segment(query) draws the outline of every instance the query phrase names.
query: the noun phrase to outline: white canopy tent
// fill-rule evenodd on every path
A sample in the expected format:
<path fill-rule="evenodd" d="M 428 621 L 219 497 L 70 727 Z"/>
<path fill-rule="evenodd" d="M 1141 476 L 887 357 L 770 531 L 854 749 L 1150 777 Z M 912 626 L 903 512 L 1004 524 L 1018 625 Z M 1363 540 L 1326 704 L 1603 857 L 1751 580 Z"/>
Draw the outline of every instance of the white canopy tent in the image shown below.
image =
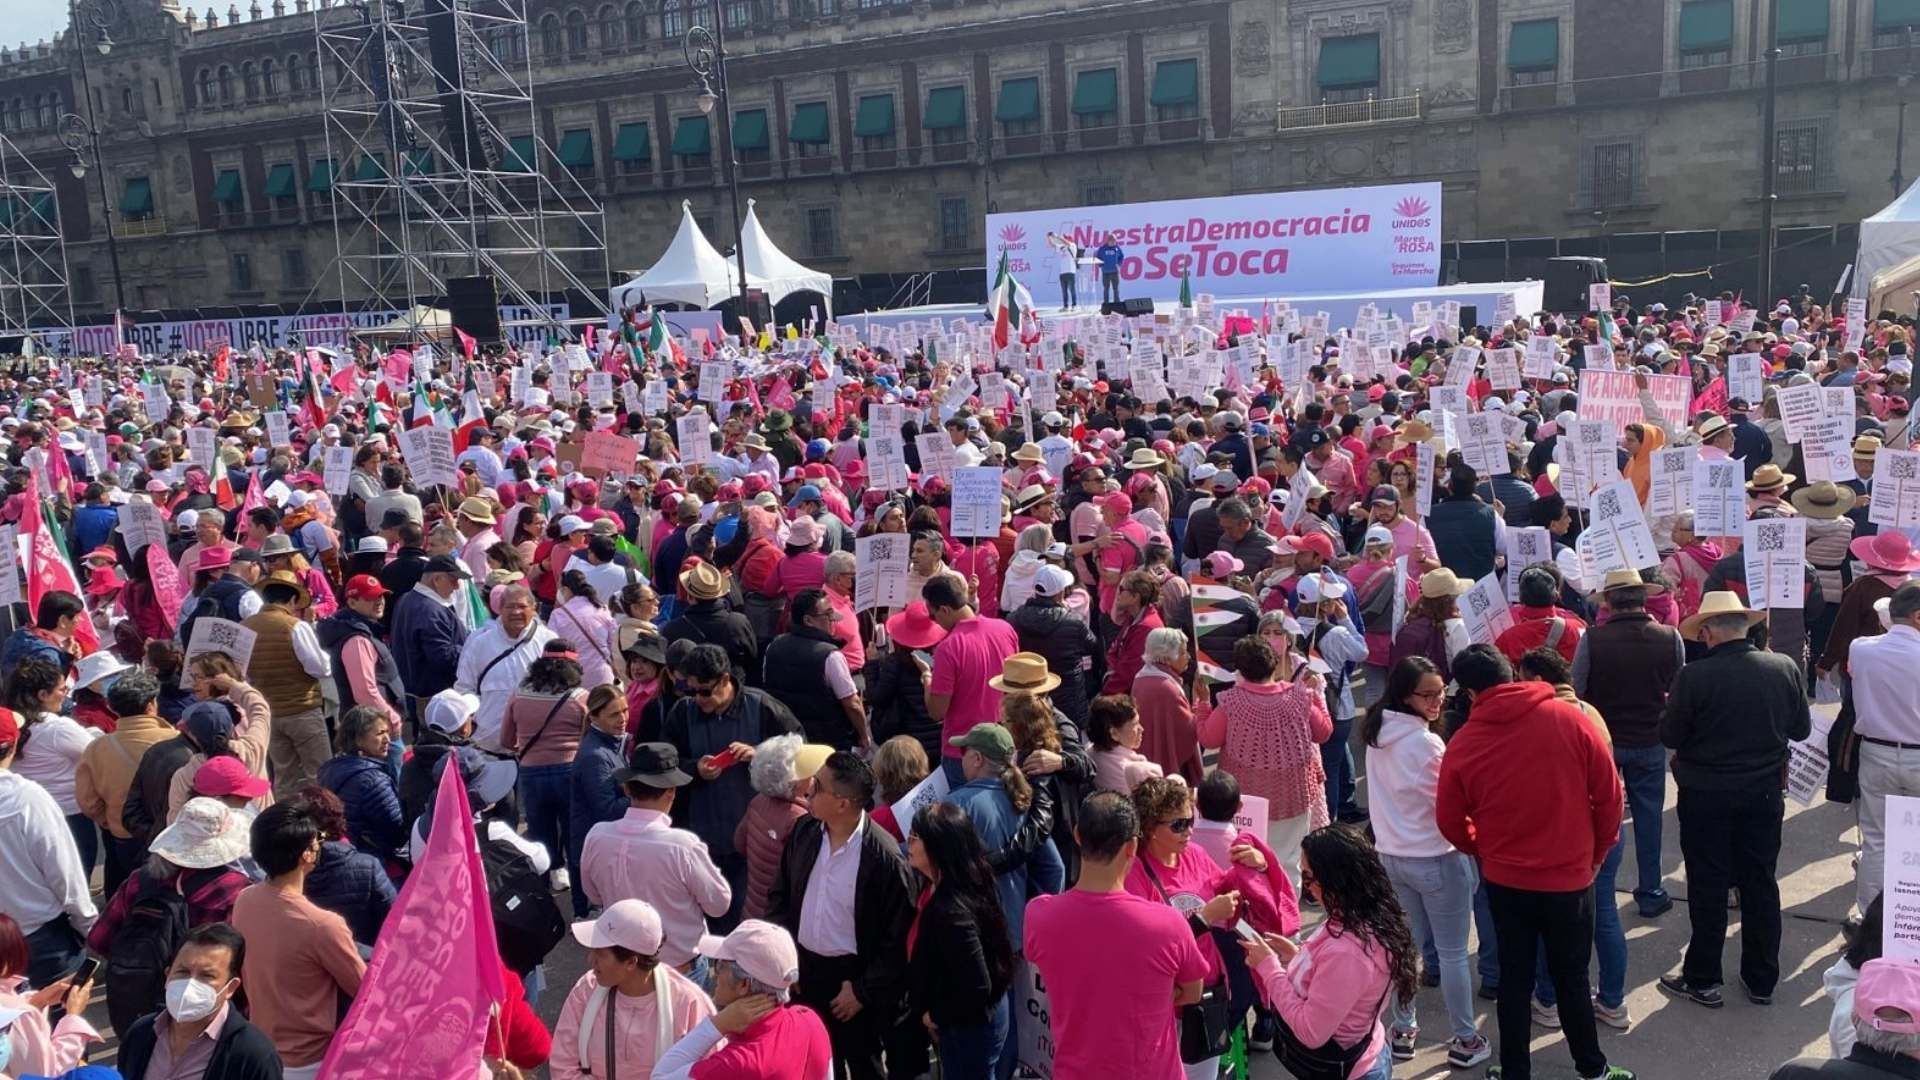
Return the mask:
<path fill-rule="evenodd" d="M 1920 181 L 1916 181 L 1881 211 L 1863 220 L 1860 227 L 1859 248 L 1851 280 L 1850 296 L 1866 299 L 1872 289 L 1875 277 L 1920 254 Z"/>
<path fill-rule="evenodd" d="M 733 266 L 706 238 L 691 214 L 690 202 L 683 200 L 682 218 L 677 232 L 665 251 L 653 266 L 625 283 L 609 290 L 610 310 L 617 312 L 633 306 L 678 303 L 705 309 L 718 304 L 739 293 Z"/>
<path fill-rule="evenodd" d="M 754 200 L 749 199 L 747 213 L 742 229 L 742 246 L 745 253 L 749 285 L 764 288 L 769 305 L 776 305 L 792 293 L 810 291 L 821 294 L 826 302 L 829 314 L 832 289 L 831 275 L 807 268 L 783 252 L 766 233 L 758 220 Z"/>

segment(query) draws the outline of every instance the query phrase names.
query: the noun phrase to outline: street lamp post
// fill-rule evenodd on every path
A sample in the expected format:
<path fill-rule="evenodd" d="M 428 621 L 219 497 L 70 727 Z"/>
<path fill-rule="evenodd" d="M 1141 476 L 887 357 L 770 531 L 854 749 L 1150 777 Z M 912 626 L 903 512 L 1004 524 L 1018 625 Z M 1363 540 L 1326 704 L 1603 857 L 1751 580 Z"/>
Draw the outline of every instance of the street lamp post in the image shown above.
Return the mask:
<path fill-rule="evenodd" d="M 1764 74 L 1762 183 L 1758 277 L 1760 307 L 1764 311 L 1773 308 L 1773 295 L 1771 289 L 1774 261 L 1774 231 L 1777 135 L 1776 127 L 1777 83 L 1777 65 L 1781 52 L 1778 40 L 1777 12 L 1778 0 L 1765 5 L 1767 33 Z"/>
<path fill-rule="evenodd" d="M 87 44 L 79 32 L 83 25 L 92 27 L 92 44 L 103 57 L 114 47 L 108 28 L 117 20 L 119 12 L 114 0 L 75 0 L 71 9 L 71 25 L 73 29 L 80 77 L 80 96 L 84 104 L 85 116 L 67 114 L 61 118 L 59 136 L 62 142 L 74 155 L 71 170 L 76 179 L 83 179 L 88 168 L 86 157 L 90 154 L 102 211 L 116 300 L 116 326 L 120 312 L 128 309 L 114 231 L 112 210 L 99 148 L 99 135 L 86 65 Z"/>
<path fill-rule="evenodd" d="M 717 106 L 723 110 L 723 127 L 727 134 L 722 151 L 730 197 L 736 259 L 739 276 L 736 318 L 745 317 L 748 278 L 745 260 L 737 161 L 732 139 L 729 86 L 727 77 L 723 19 L 719 0 L 714 0 L 712 28 L 696 24 L 687 31 L 683 44 L 683 51 L 688 65 L 700 80 L 701 88 L 698 103 L 703 114 L 711 115 Z"/>
<path fill-rule="evenodd" d="M 1913 60 L 1914 26 L 1906 26 L 1905 31 L 1905 45 L 1904 70 L 1897 80 L 1900 96 L 1898 104 L 1898 122 L 1893 167 L 1890 179 L 1894 197 L 1898 197 L 1904 190 L 1904 137 L 1909 88 L 1914 78 Z"/>

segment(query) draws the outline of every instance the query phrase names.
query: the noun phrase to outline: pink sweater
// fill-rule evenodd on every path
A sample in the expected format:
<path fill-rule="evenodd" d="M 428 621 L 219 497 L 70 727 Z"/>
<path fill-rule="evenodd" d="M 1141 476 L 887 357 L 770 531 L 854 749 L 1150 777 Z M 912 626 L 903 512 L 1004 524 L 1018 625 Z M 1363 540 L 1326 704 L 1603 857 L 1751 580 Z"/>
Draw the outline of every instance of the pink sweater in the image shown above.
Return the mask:
<path fill-rule="evenodd" d="M 1296 683 L 1250 683 L 1243 681 L 1218 694 L 1211 712 L 1200 721 L 1200 742 L 1203 747 L 1222 749 L 1218 765 L 1239 779 L 1243 792 L 1269 799 L 1269 819 L 1275 822 L 1310 812 L 1313 828 L 1327 823 L 1324 770 L 1317 746 L 1331 737 L 1333 726 L 1323 695 Z"/>
<path fill-rule="evenodd" d="M 1254 969 L 1262 996 L 1290 1031 L 1307 1046 L 1320 1046 L 1330 1038 L 1348 1048 L 1364 1040 L 1369 1044 L 1349 1078 L 1364 1076 L 1374 1064 L 1385 1046 L 1385 1031 L 1379 1019 L 1389 988 L 1390 973 L 1386 951 L 1376 943 L 1353 933 L 1338 932 L 1339 927 L 1325 923 L 1303 942 L 1301 954 L 1285 966 L 1272 954 Z"/>

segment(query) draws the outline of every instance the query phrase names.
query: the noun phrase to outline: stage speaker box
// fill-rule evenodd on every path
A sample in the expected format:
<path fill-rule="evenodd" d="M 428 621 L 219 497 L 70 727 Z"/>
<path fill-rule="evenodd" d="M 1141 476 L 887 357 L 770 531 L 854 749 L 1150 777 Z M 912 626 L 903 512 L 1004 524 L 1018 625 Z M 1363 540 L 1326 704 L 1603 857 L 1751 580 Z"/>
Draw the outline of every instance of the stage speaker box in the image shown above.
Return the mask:
<path fill-rule="evenodd" d="M 495 342 L 502 338 L 496 280 L 490 275 L 471 277 L 451 278 L 447 280 L 447 304 L 453 326 L 481 342 Z"/>
<path fill-rule="evenodd" d="M 1560 314 L 1588 311 L 1588 286 L 1608 281 L 1607 261 L 1594 257 L 1555 257 L 1547 260 L 1544 278 L 1543 302 L 1548 312 Z"/>
<path fill-rule="evenodd" d="M 1130 317 L 1154 314 L 1154 302 L 1149 298 L 1132 298 L 1114 302 L 1104 302 L 1100 310 L 1103 315 L 1118 314 Z"/>
<path fill-rule="evenodd" d="M 1460 309 L 1459 328 L 1463 335 L 1471 332 L 1479 325 L 1477 305 L 1462 305 Z"/>
<path fill-rule="evenodd" d="M 454 160 L 448 165 L 461 170 L 494 168 L 500 159 L 499 148 L 468 99 L 459 92 L 460 88 L 478 86 L 482 82 L 480 65 L 470 51 L 479 44 L 458 40 L 459 24 L 455 17 L 452 0 L 426 0 L 424 7 L 430 58 L 439 90 L 438 101 L 447 133 L 447 145 Z"/>

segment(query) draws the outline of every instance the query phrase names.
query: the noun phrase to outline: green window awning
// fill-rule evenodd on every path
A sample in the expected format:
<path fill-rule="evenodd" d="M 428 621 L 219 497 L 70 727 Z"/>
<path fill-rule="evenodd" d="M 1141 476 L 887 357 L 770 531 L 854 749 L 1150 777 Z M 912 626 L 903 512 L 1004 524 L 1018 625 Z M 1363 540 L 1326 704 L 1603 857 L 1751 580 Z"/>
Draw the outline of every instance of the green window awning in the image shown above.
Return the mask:
<path fill-rule="evenodd" d="M 154 209 L 153 193 L 149 177 L 134 177 L 127 180 L 123 189 L 123 194 L 119 204 L 119 210 L 125 215 L 150 215 Z"/>
<path fill-rule="evenodd" d="M 266 180 L 264 192 L 268 198 L 280 198 L 293 197 L 296 192 L 296 179 L 293 165 L 289 163 L 282 163 L 271 166 Z"/>
<path fill-rule="evenodd" d="M 308 192 L 325 193 L 332 191 L 335 176 L 335 165 L 331 159 L 319 159 L 311 163 L 307 188 Z"/>
<path fill-rule="evenodd" d="M 1040 115 L 1039 79 L 1034 77 L 1007 80 L 1002 83 L 995 111 L 995 119 L 1002 122 L 1020 122 L 1039 121 Z"/>
<path fill-rule="evenodd" d="M 377 153 L 361 156 L 354 178 L 357 182 L 377 182 L 388 178 L 388 172 L 384 153 Z"/>
<path fill-rule="evenodd" d="M 966 109 L 964 88 L 959 86 L 933 88 L 929 93 L 922 124 L 926 130 L 942 130 L 966 127 Z"/>
<path fill-rule="evenodd" d="M 1318 57 L 1317 85 L 1323 89 L 1337 89 L 1378 84 L 1380 70 L 1379 37 L 1375 34 L 1322 38 Z"/>
<path fill-rule="evenodd" d="M 642 122 L 622 124 L 618 130 L 613 151 L 614 160 L 620 162 L 643 162 L 650 161 L 652 156 L 651 150 L 649 124 Z"/>
<path fill-rule="evenodd" d="M 859 137 L 885 137 L 895 133 L 894 100 L 892 94 L 862 96 L 859 101 L 856 113 L 854 134 Z"/>
<path fill-rule="evenodd" d="M 789 135 L 790 141 L 801 144 L 824 144 L 830 142 L 828 108 L 824 102 L 796 104 L 791 120 Z"/>
<path fill-rule="evenodd" d="M 677 122 L 672 145 L 672 153 L 679 156 L 708 156 L 711 151 L 711 136 L 709 124 L 705 116 L 681 117 Z"/>
<path fill-rule="evenodd" d="M 1920 27 L 1920 0 L 1874 0 L 1874 26 L 1876 30 L 1900 29 L 1907 27 Z"/>
<path fill-rule="evenodd" d="M 404 168 L 405 174 L 409 176 L 429 176 L 437 173 L 437 163 L 433 151 L 427 147 L 408 151 Z"/>
<path fill-rule="evenodd" d="M 734 150 L 766 150 L 769 145 L 767 114 L 765 109 L 740 110 L 734 114 L 731 135 Z"/>
<path fill-rule="evenodd" d="M 503 155 L 500 167 L 501 171 L 517 173 L 529 173 L 533 171 L 534 161 L 537 155 L 534 136 L 529 135 L 513 136 L 509 141 L 509 146 Z"/>
<path fill-rule="evenodd" d="M 1192 59 L 1159 62 L 1156 67 L 1149 103 L 1157 107 L 1183 106 L 1198 103 L 1197 61 Z"/>
<path fill-rule="evenodd" d="M 1522 71 L 1551 69 L 1558 65 L 1558 18 L 1548 18 L 1517 22 L 1512 25 L 1509 39 L 1508 64 L 1510 70 Z"/>
<path fill-rule="evenodd" d="M 1074 91 L 1071 103 L 1071 111 L 1076 115 L 1093 115 L 1117 112 L 1117 69 L 1106 68 L 1079 72 L 1076 78 Z"/>
<path fill-rule="evenodd" d="M 1729 48 L 1732 41 L 1733 15 L 1732 0 L 1693 0 L 1681 6 L 1679 29 L 1679 46 L 1682 51 L 1697 51 Z"/>
<path fill-rule="evenodd" d="M 1786 44 L 1825 40 L 1829 35 L 1830 0 L 1775 0 L 1777 36 L 1780 42 Z"/>
<path fill-rule="evenodd" d="M 220 172 L 217 176 L 212 194 L 212 200 L 217 204 L 225 206 L 234 206 L 242 204 L 245 199 L 239 169 L 228 169 Z"/>
<path fill-rule="evenodd" d="M 562 165 L 571 168 L 591 167 L 594 163 L 594 155 L 591 129 L 571 129 L 563 133 L 557 156 Z"/>

